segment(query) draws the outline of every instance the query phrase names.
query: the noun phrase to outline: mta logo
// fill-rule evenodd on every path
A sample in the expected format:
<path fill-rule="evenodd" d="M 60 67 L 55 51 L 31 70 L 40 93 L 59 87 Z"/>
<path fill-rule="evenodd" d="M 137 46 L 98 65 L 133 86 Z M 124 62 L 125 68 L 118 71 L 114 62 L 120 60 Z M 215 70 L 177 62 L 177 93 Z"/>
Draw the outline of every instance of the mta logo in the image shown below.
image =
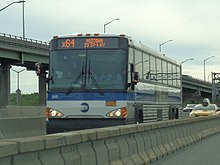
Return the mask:
<path fill-rule="evenodd" d="M 89 105 L 86 103 L 81 103 L 81 112 L 85 113 L 89 111 Z"/>

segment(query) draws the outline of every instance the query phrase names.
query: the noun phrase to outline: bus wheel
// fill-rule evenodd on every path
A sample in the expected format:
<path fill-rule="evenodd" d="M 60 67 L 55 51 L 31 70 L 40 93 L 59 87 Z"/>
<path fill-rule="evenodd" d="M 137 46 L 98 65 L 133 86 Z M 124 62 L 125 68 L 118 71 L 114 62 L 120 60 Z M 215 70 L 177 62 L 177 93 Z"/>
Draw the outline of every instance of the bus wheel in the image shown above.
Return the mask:
<path fill-rule="evenodd" d="M 141 110 L 135 110 L 135 122 L 136 124 L 143 123 L 143 111 Z"/>
<path fill-rule="evenodd" d="M 180 109 L 176 108 L 175 113 L 175 119 L 178 119 L 179 117 L 179 110 Z"/>

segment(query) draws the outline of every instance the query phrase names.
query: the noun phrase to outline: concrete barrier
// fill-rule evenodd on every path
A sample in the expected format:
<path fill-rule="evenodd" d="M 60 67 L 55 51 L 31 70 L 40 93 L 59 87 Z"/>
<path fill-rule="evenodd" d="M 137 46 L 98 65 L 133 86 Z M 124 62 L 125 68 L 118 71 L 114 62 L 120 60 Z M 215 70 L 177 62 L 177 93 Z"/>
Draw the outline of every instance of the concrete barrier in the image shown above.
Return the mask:
<path fill-rule="evenodd" d="M 0 140 L 4 139 L 15 138 L 20 138 L 33 136 L 46 135 L 46 126 L 45 107 L 41 106 L 6 106 L 5 109 L 0 109 Z"/>
<path fill-rule="evenodd" d="M 0 145 L 0 164 L 9 165 L 68 165 L 72 164 L 77 165 L 133 165 L 139 165 L 148 164 L 176 151 L 186 146 L 194 143 L 202 139 L 217 133 L 220 132 L 220 118 L 218 115 L 213 117 L 206 117 L 191 119 L 187 119 L 164 121 L 148 124 L 150 123 L 145 124 L 129 125 L 105 128 L 87 130 L 77 131 L 41 136 L 7 139 L 1 140 Z"/>
<path fill-rule="evenodd" d="M 35 116 L 39 117 L 41 116 L 45 116 L 45 108 L 46 110 L 45 106 L 18 106 L 8 105 L 3 108 L 5 109 L 0 109 L 0 118 L 4 118 L 21 117 L 31 117 Z"/>
<path fill-rule="evenodd" d="M 33 136 L 46 135 L 46 129 L 45 122 L 45 118 L 41 117 L 30 117 L 28 118 L 6 118 L 0 119 L 0 140 L 4 139 L 15 138 L 20 138 Z"/>

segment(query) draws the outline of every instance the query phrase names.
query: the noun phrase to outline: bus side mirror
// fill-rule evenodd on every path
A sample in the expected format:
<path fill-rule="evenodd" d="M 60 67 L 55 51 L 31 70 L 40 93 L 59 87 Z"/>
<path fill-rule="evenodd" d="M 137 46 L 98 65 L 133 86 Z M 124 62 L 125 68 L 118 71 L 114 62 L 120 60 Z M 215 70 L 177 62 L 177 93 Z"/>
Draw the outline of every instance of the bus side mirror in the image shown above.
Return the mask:
<path fill-rule="evenodd" d="M 37 76 L 39 76 L 43 77 L 46 81 L 48 84 L 49 80 L 46 76 L 47 74 L 46 70 L 48 69 L 47 66 L 40 63 L 36 63 L 35 66 L 35 72 Z"/>
<path fill-rule="evenodd" d="M 43 70 L 42 64 L 38 63 L 36 63 L 35 66 L 35 72 L 37 76 L 40 76 L 42 73 L 42 68 Z"/>
<path fill-rule="evenodd" d="M 46 70 L 48 69 L 47 66 L 40 63 L 36 63 L 35 66 L 35 74 L 36 72 L 37 76 L 41 76 L 45 77 L 47 73 Z"/>
<path fill-rule="evenodd" d="M 133 82 L 135 86 L 139 81 L 139 72 L 133 72 L 132 77 L 132 84 Z"/>

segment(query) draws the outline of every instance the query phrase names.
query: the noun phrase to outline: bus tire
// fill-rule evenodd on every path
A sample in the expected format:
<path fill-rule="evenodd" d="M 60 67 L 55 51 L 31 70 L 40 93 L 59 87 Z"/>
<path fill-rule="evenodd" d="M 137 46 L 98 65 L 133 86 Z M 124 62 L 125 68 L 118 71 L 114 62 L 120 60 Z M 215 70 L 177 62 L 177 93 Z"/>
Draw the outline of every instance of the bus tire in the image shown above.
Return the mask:
<path fill-rule="evenodd" d="M 179 109 L 177 107 L 175 110 L 175 119 L 179 119 Z"/>
<path fill-rule="evenodd" d="M 143 111 L 141 110 L 135 110 L 135 122 L 136 124 L 143 123 Z"/>
<path fill-rule="evenodd" d="M 169 112 L 169 120 L 171 120 L 175 119 L 176 112 L 175 107 L 171 106 Z"/>

